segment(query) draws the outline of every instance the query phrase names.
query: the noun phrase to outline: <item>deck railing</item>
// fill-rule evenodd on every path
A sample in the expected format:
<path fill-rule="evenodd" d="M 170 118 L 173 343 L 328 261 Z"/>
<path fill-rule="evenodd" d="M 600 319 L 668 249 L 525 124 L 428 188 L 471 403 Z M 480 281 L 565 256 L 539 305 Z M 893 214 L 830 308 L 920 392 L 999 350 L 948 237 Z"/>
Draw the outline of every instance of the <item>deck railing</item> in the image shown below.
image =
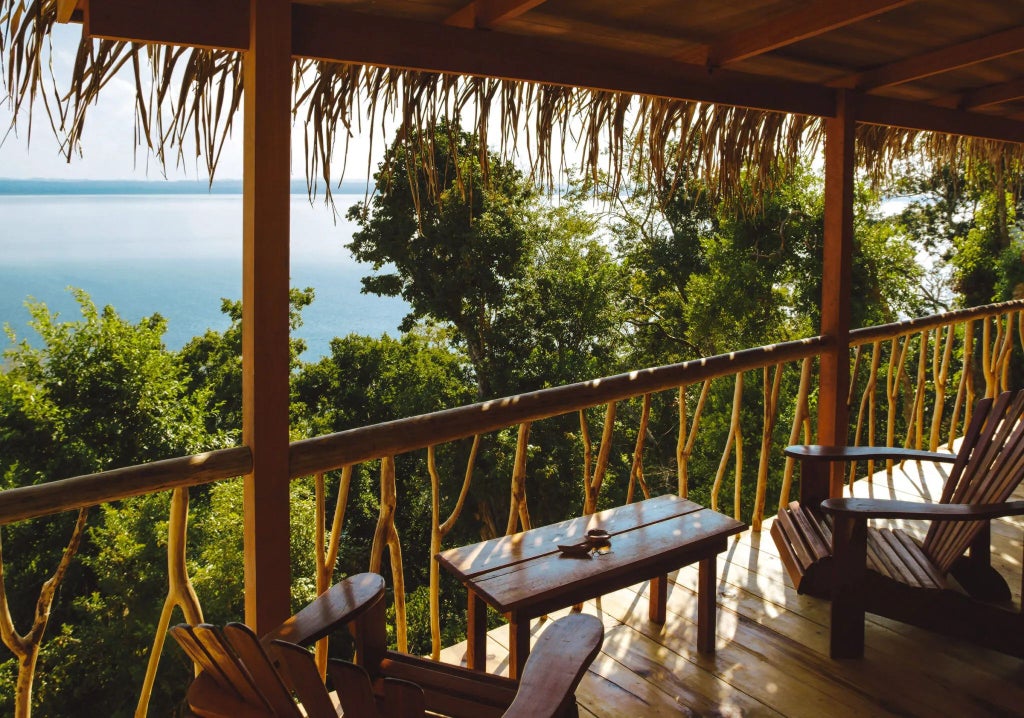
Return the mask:
<path fill-rule="evenodd" d="M 691 465 L 712 388 L 731 381 L 732 397 L 727 430 L 714 476 L 697 477 L 713 508 L 718 509 L 731 465 L 732 513 L 759 531 L 769 499 L 784 506 L 793 491 L 794 467 L 780 456 L 785 443 L 811 442 L 816 361 L 828 340 L 814 337 L 562 386 L 293 442 L 289 454 L 290 477 L 316 477 L 316 583 L 321 592 L 333 581 L 354 467 L 367 462 L 379 462 L 380 506 L 368 569 L 379 572 L 387 551 L 391 570 L 398 649 L 408 649 L 402 543 L 394 520 L 399 510 L 395 456 L 424 451 L 431 489 L 430 557 L 437 553 L 459 519 L 472 486 L 482 438 L 493 432 L 515 429 L 518 438 L 511 471 L 507 521 L 497 529 L 510 533 L 531 527 L 528 490 L 530 427 L 556 416 L 579 415 L 581 513 L 595 512 L 610 481 L 611 452 L 615 434 L 631 438 L 633 458 L 621 476 L 626 502 L 651 492 L 644 470 L 646 443 L 652 432 L 652 398 L 675 404 L 674 491 L 686 497 L 693 486 Z M 992 395 L 1011 384 L 1011 351 L 1022 336 L 1024 299 L 852 332 L 851 441 L 874 445 L 883 435 L 886 443 L 936 449 L 944 440 L 949 446 L 967 421 L 977 390 Z M 173 490 L 168 529 L 168 589 L 137 714 L 144 715 L 171 613 L 179 606 L 189 621 L 200 620 L 201 610 L 186 569 L 188 487 L 242 475 L 251 470 L 251 454 L 244 446 L 0 492 L 0 525 L 151 493 Z M 458 496 L 442 496 L 436 457 L 439 446 L 472 439 Z M 440 580 L 436 562 L 430 560 L 431 641 L 434 658 L 440 654 Z M 628 402 L 638 402 L 637 427 L 622 427 L 618 409 Z M 744 469 L 756 455 L 756 476 L 744 516 Z M 334 512 L 328 517 L 328 472 L 339 472 Z M 602 406 L 604 416 L 595 458 L 590 421 Z M 759 412 L 750 412 L 748 384 L 759 379 Z M 38 653 L 39 645 L 29 645 L 9 646 L 17 654 Z M 754 455 L 747 441 L 752 435 L 761 437 Z M 442 501 L 454 507 L 442 520 Z M 317 648 L 325 658 L 326 645 Z"/>

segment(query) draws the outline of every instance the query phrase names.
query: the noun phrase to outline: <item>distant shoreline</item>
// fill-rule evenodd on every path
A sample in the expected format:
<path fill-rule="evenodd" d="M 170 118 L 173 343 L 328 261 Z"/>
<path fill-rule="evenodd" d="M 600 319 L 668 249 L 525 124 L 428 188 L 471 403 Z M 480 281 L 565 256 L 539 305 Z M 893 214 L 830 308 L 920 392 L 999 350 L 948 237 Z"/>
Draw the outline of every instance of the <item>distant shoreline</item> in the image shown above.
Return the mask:
<path fill-rule="evenodd" d="M 224 195 L 242 195 L 242 179 L 217 180 L 211 185 L 204 180 L 88 180 L 0 178 L 0 196 L 23 195 L 195 195 L 199 194 Z M 344 180 L 340 186 L 331 187 L 331 191 L 336 194 L 364 194 L 371 188 L 364 179 Z M 291 180 L 291 194 L 307 195 L 307 187 L 305 179 Z M 323 186 L 318 188 L 318 195 L 323 196 Z"/>

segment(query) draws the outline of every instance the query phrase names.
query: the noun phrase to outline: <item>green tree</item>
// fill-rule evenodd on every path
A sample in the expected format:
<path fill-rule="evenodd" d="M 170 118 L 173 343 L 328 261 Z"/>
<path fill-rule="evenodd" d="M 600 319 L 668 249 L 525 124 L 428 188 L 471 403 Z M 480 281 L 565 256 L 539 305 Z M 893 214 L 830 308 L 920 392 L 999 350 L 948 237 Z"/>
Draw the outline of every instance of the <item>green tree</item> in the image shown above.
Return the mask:
<path fill-rule="evenodd" d="M 188 383 L 188 391 L 204 398 L 203 414 L 205 418 L 207 431 L 212 435 L 218 435 L 233 446 L 240 439 L 242 426 L 242 308 L 240 300 L 222 299 L 221 311 L 230 318 L 230 326 L 223 333 L 208 329 L 203 335 L 192 338 L 180 351 L 180 357 Z M 304 289 L 291 288 L 290 293 L 290 327 L 293 332 L 302 325 L 301 311 L 315 299 L 314 289 L 308 287 Z M 299 357 L 306 348 L 304 340 L 292 338 L 290 342 L 291 365 L 294 372 L 300 366 Z"/>
<path fill-rule="evenodd" d="M 42 304 L 30 304 L 31 325 L 41 340 L 38 348 L 8 332 L 14 346 L 5 352 L 6 368 L 0 376 L 0 476 L 5 489 L 200 451 L 209 445 L 200 415 L 201 398 L 188 394 L 180 365 L 161 343 L 166 322 L 156 314 L 133 324 L 121 319 L 110 306 L 99 311 L 84 292 L 74 291 L 82 317 L 74 321 L 61 321 Z M 40 657 L 41 680 L 36 683 L 36 705 L 44 715 L 128 714 L 138 689 L 104 670 L 87 670 L 96 651 L 105 653 L 107 666 L 133 666 L 152 638 L 152 632 L 139 644 L 134 627 L 125 630 L 125 616 L 131 626 L 159 613 L 166 556 L 155 556 L 161 503 L 167 499 L 156 495 L 95 509 L 80 550 L 81 560 L 72 564 L 50 618 L 49 639 Z M 40 584 L 52 572 L 68 538 L 73 516 L 60 516 L 4 526 L 5 559 L 18 568 L 5 574 L 6 593 L 16 625 L 25 623 L 33 613 Z M 0 684 L 13 681 L 14 660 L 7 660 L 0 668 Z M 12 710 L 13 690 L 0 690 L 0 709 Z"/>
<path fill-rule="evenodd" d="M 413 308 L 400 328 L 407 332 L 417 319 L 430 318 L 453 325 L 475 371 L 480 398 L 493 396 L 494 328 L 497 314 L 506 307 L 508 296 L 526 274 L 537 237 L 528 224 L 537 194 L 536 187 L 509 163 L 490 157 L 487 183 L 480 166 L 480 148 L 476 137 L 458 130 L 453 124 L 439 125 L 430 145 L 434 155 L 427 160 L 410 151 L 413 144 L 399 140 L 387 150 L 384 160 L 374 178 L 376 191 L 370 203 L 353 206 L 347 215 L 360 225 L 348 246 L 355 258 L 380 270 L 386 265 L 394 266 L 394 271 L 363 278 L 363 291 L 384 296 L 401 296 Z M 431 174 L 424 166 L 437 167 L 437 192 L 430 191 Z"/>

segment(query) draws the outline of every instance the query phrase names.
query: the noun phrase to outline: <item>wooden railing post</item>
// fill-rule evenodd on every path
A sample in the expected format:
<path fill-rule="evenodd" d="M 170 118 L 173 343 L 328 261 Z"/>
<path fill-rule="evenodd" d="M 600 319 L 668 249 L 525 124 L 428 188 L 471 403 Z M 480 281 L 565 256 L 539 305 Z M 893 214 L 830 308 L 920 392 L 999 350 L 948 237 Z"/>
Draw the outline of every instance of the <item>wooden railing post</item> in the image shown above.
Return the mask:
<path fill-rule="evenodd" d="M 829 339 L 821 358 L 818 416 L 818 442 L 822 444 L 845 444 L 849 410 L 847 405 L 850 377 L 850 314 L 851 268 L 853 249 L 853 222 L 855 115 L 852 92 L 840 90 L 837 94 L 836 115 L 825 119 L 825 196 L 822 280 L 821 333 Z M 814 501 L 841 494 L 844 482 L 844 472 L 841 463 L 831 466 L 827 485 L 807 485 L 809 477 L 805 477 L 801 490 L 802 499 Z"/>
<path fill-rule="evenodd" d="M 244 54 L 243 256 L 243 441 L 252 450 L 253 468 L 244 481 L 245 621 L 261 635 L 290 615 L 289 486 L 289 238 L 292 61 L 291 54 L 291 4 L 286 0 L 250 0 L 250 47 Z"/>

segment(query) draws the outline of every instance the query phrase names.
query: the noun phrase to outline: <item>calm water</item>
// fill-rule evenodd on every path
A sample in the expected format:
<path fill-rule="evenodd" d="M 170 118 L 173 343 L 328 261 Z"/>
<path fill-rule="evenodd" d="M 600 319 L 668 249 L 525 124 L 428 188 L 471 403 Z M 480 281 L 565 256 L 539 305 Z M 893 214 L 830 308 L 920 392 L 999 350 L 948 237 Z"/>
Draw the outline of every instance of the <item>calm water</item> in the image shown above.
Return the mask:
<path fill-rule="evenodd" d="M 112 305 L 122 317 L 133 321 L 157 311 L 168 319 L 167 347 L 176 349 L 208 328 L 223 330 L 229 322 L 220 312 L 221 297 L 237 299 L 241 296 L 241 197 L 237 195 L 0 195 L 0 323 L 8 322 L 20 337 L 33 338 L 26 325 L 29 316 L 24 303 L 30 297 L 43 302 L 69 320 L 80 315 L 66 287 L 85 288 L 98 306 Z M 328 353 L 330 338 L 354 332 L 367 335 L 394 334 L 408 307 L 400 300 L 360 294 L 360 277 L 370 272 L 370 267 L 356 264 L 344 248 L 354 227 L 340 216 L 336 224 L 329 209 L 320 204 L 311 207 L 305 195 L 292 196 L 292 286 L 315 288 L 317 300 L 303 312 L 304 324 L 295 334 L 307 341 L 306 361 Z M 342 213 L 364 195 L 336 195 L 337 206 Z"/>

